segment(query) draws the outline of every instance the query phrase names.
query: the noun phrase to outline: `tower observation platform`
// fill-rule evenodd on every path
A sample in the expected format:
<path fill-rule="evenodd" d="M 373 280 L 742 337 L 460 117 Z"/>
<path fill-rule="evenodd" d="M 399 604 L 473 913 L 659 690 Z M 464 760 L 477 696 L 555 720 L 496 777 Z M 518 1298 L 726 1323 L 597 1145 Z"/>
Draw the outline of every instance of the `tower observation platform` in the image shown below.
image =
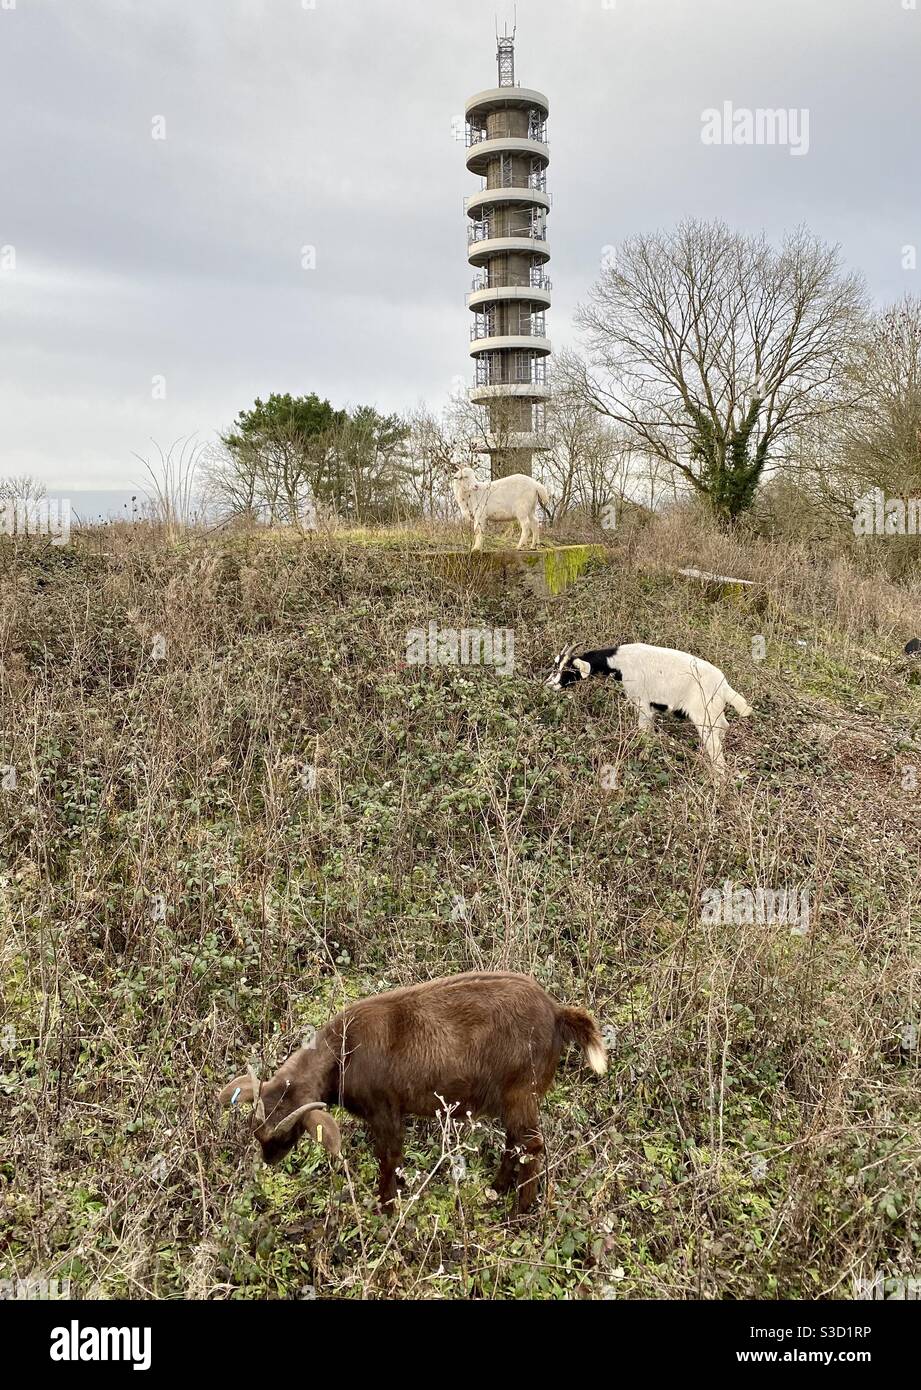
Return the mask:
<path fill-rule="evenodd" d="M 486 411 L 484 442 L 494 479 L 512 472 L 531 473 L 533 451 L 548 448 L 543 407 L 550 394 L 548 363 L 551 349 L 544 318 L 551 302 L 551 283 L 546 269 L 550 256 L 546 222 L 552 201 L 547 190 L 549 102 L 543 93 L 514 84 L 514 33 L 498 36 L 498 86 L 475 94 L 466 102 L 466 167 L 480 178 L 480 189 L 465 199 L 469 263 L 476 271 L 466 302 L 473 316 L 469 346 L 476 377 L 468 395 Z"/>

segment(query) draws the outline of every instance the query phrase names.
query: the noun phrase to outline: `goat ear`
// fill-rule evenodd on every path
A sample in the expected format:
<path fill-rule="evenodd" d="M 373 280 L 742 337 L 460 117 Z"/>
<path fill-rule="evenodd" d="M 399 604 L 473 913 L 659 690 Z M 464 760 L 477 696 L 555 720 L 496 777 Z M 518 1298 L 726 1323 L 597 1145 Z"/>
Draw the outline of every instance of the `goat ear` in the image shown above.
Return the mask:
<path fill-rule="evenodd" d="M 591 667 L 590 663 L 580 658 L 573 658 L 572 663 L 573 667 L 577 670 L 582 678 L 587 678 L 591 673 Z"/>
<path fill-rule="evenodd" d="M 252 1103 L 254 1096 L 252 1080 L 248 1075 L 241 1075 L 230 1082 L 220 1091 L 219 1102 L 220 1106 L 248 1103 Z"/>
<path fill-rule="evenodd" d="M 341 1136 L 337 1123 L 326 1110 L 315 1110 L 310 1113 L 306 1129 L 312 1139 L 319 1143 L 334 1157 L 338 1157 L 341 1152 Z"/>

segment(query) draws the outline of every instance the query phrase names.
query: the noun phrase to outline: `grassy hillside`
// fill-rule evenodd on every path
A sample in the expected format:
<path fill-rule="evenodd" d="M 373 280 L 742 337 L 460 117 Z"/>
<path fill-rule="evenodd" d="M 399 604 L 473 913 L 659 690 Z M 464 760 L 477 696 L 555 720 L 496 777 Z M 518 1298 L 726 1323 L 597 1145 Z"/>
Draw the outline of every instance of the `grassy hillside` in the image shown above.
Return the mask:
<path fill-rule="evenodd" d="M 2 1108 L 0 1275 L 69 1277 L 81 1297 L 851 1297 L 853 1276 L 917 1269 L 921 1253 L 921 1094 L 918 1069 L 921 788 L 921 683 L 900 648 L 921 624 L 921 592 L 800 547 L 738 545 L 668 520 L 615 545 L 613 556 L 548 605 L 525 591 L 497 599 L 446 587 L 416 553 L 425 539 L 199 538 L 172 545 L 144 535 L 89 535 L 63 551 L 0 550 L 3 734 L 0 761 L 17 769 L 0 795 L 0 935 Z M 548 1186 L 536 1215 L 511 1221 L 489 1191 L 499 1131 L 411 1125 L 403 1206 L 389 1221 L 373 1209 L 374 1163 L 359 1122 L 342 1114 L 344 1165 L 304 1144 L 277 1170 L 259 1165 L 243 1119 L 216 1114 L 216 1090 L 251 1058 L 266 1072 L 347 1000 L 403 983 L 474 967 L 529 970 L 560 1000 L 588 1005 L 605 1029 L 612 1065 L 599 1082 L 568 1052 L 543 1107 Z M 634 638 L 693 650 L 720 664 L 757 713 L 731 725 L 726 748 L 734 779 L 717 795 L 701 768 L 691 730 L 676 724 L 643 742 L 613 687 L 596 684 L 561 699 L 538 680 L 563 641 L 607 642 Z M 428 625 L 514 629 L 516 671 L 405 665 L 406 631 Z M 700 912 L 704 891 L 724 883 L 808 890 L 812 926 L 709 923 Z M 755 578 L 754 588 L 728 595 L 674 575 L 682 563 Z"/>

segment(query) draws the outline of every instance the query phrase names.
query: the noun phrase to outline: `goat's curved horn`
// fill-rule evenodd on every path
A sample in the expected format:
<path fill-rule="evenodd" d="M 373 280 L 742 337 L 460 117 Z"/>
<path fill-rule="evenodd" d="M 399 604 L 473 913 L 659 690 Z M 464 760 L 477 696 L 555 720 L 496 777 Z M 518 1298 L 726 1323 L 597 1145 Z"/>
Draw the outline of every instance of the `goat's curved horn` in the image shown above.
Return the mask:
<path fill-rule="evenodd" d="M 254 1118 L 258 1127 L 264 1124 L 266 1117 L 264 1103 L 261 1097 L 260 1090 L 260 1084 L 258 1076 L 252 1064 L 247 1065 L 247 1073 L 250 1079 L 253 1090 Z"/>
<path fill-rule="evenodd" d="M 300 1119 L 310 1110 L 325 1109 L 322 1101 L 312 1100 L 300 1106 L 279 1122 L 272 1132 L 272 1138 L 280 1138 L 289 1133 Z"/>

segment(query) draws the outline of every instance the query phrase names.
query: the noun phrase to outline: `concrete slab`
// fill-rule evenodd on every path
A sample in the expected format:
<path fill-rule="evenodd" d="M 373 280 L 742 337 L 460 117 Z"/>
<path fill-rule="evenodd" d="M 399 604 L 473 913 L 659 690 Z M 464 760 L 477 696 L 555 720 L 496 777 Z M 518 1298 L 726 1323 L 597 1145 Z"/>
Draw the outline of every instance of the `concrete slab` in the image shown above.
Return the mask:
<path fill-rule="evenodd" d="M 452 583 L 485 591 L 496 592 L 521 584 L 540 598 L 552 598 L 565 591 L 590 564 L 609 562 L 612 553 L 603 545 L 594 543 L 545 547 L 533 551 L 501 550 L 487 550 L 476 552 L 458 550 L 416 552 L 419 561 Z"/>

